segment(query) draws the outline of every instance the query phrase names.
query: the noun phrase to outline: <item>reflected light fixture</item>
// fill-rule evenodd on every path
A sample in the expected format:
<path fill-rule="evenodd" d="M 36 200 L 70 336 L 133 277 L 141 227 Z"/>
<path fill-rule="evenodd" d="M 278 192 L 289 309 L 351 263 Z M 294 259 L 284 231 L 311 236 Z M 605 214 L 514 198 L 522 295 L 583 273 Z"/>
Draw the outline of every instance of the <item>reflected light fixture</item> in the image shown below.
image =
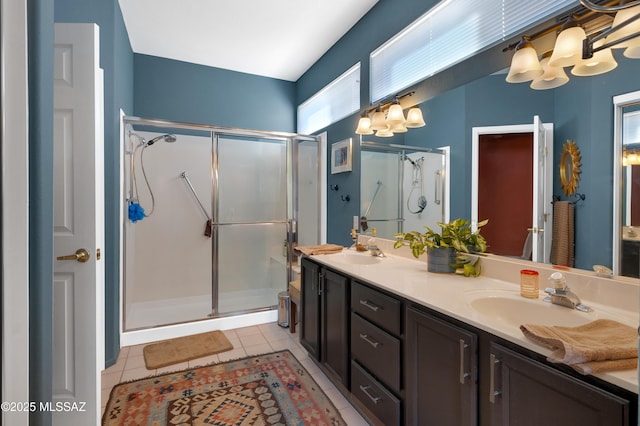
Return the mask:
<path fill-rule="evenodd" d="M 374 134 L 374 132 L 371 125 L 371 118 L 365 115 L 360 117 L 356 131 L 357 134 L 368 135 Z"/>
<path fill-rule="evenodd" d="M 405 117 L 400 101 L 405 98 L 414 94 L 416 92 L 410 92 L 402 95 L 395 95 L 384 99 L 374 106 L 363 112 L 359 120 L 355 133 L 362 135 L 367 135 L 374 134 L 379 137 L 389 137 L 399 133 L 406 133 L 409 128 L 418 128 L 426 125 L 421 111 L 418 106 L 411 107 Z"/>
<path fill-rule="evenodd" d="M 571 13 L 564 22 L 552 25 L 530 36 L 523 36 L 521 41 L 508 46 L 502 51 L 515 50 L 506 82 L 517 83 L 533 80 L 530 88 L 540 90 L 555 88 L 569 81 L 563 68 L 572 67 L 571 74 L 577 76 L 592 76 L 605 73 L 617 67 L 617 63 L 612 55 L 611 48 L 625 48 L 624 57 L 640 59 L 640 0 L 609 0 L 596 4 L 589 0 L 580 0 L 583 9 Z M 538 55 L 532 42 L 537 39 L 555 31 L 559 31 L 555 44 L 548 59 L 545 54 L 539 64 L 543 72 L 538 71 L 536 65 Z M 597 20 L 605 14 L 610 15 L 614 12 L 615 16 L 611 25 L 603 29 L 602 21 L 607 22 L 606 18 Z M 582 26 L 593 20 L 597 25 L 584 26 L 590 30 L 588 35 Z M 535 74 L 533 78 L 529 78 L 531 73 Z M 535 59 L 531 54 L 535 53 Z"/>

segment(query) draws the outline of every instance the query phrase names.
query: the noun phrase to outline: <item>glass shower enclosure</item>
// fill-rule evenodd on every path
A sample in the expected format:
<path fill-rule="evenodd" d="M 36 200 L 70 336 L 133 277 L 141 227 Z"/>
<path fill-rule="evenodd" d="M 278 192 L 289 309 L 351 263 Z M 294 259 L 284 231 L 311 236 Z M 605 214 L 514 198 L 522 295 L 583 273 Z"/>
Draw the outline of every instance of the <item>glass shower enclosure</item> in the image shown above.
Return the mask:
<path fill-rule="evenodd" d="M 379 237 L 393 239 L 396 233 L 412 231 L 424 231 L 424 225 L 438 230 L 437 222 L 448 222 L 449 211 L 448 178 L 448 148 L 436 149 L 404 145 L 387 144 L 365 141 L 360 141 L 361 154 L 361 215 L 360 226 L 363 233 L 375 227 Z"/>
<path fill-rule="evenodd" d="M 253 131 L 125 117 L 124 189 L 126 200 L 124 234 L 123 330 L 128 331 L 272 309 L 278 305 L 278 293 L 287 289 L 288 283 L 296 278 L 296 259 L 292 254 L 291 246 L 298 243 L 299 237 L 309 244 L 318 242 L 319 185 L 319 146 L 316 138 L 300 135 Z"/>

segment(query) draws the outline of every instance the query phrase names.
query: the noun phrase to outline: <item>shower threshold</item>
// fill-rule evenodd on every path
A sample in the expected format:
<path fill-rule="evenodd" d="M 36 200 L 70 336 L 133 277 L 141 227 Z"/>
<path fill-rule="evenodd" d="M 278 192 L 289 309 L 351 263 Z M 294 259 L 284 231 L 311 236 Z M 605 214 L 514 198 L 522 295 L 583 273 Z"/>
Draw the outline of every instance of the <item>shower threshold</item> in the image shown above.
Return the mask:
<path fill-rule="evenodd" d="M 127 311 L 125 329 L 127 331 L 158 327 L 208 319 L 214 317 L 233 315 L 235 313 L 245 313 L 253 311 L 275 308 L 278 302 L 278 292 L 283 290 L 271 288 L 264 288 L 251 290 L 222 292 L 219 296 L 219 309 L 217 314 L 211 312 L 211 295 L 206 295 L 166 299 L 154 301 L 132 303 Z"/>

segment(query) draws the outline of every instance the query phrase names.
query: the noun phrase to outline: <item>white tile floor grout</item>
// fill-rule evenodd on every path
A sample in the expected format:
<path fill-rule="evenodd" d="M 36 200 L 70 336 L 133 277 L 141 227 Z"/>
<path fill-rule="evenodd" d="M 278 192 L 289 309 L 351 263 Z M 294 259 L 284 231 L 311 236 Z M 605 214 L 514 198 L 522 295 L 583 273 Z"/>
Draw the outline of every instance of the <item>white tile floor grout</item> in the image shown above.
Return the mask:
<path fill-rule="evenodd" d="M 154 370 L 147 370 L 145 366 L 142 351 L 144 345 L 140 345 L 122 348 L 117 363 L 102 372 L 102 411 L 104 411 L 111 390 L 116 384 L 167 372 L 226 361 L 233 359 L 285 349 L 289 349 L 300 362 L 331 400 L 347 424 L 351 426 L 369 425 L 312 360 L 308 358 L 307 352 L 299 343 L 298 333 L 291 334 L 288 329 L 283 328 L 274 323 L 223 331 L 234 347 L 233 350 L 210 356 Z"/>

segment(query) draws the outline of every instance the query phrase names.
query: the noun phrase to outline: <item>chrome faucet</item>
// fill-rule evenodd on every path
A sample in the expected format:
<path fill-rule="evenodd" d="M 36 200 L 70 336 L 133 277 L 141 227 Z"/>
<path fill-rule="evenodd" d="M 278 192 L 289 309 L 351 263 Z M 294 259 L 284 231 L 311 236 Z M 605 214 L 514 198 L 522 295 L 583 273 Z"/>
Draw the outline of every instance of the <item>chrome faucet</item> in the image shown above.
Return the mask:
<path fill-rule="evenodd" d="M 574 309 L 585 312 L 589 312 L 593 310 L 590 307 L 583 305 L 579 297 L 573 292 L 567 286 L 565 277 L 560 272 L 555 272 L 548 278 L 553 282 L 554 288 L 547 288 L 544 290 L 549 296 L 545 297 L 544 301 Z"/>
<path fill-rule="evenodd" d="M 367 248 L 370 252 L 371 256 L 380 257 L 386 257 L 384 253 L 379 248 L 376 243 L 375 237 L 377 236 L 377 232 L 376 228 L 372 228 L 372 238 L 369 239 L 368 242 Z"/>
<path fill-rule="evenodd" d="M 370 252 L 371 256 L 379 257 L 383 258 L 387 256 L 376 246 L 378 245 L 368 245 L 367 247 Z"/>

